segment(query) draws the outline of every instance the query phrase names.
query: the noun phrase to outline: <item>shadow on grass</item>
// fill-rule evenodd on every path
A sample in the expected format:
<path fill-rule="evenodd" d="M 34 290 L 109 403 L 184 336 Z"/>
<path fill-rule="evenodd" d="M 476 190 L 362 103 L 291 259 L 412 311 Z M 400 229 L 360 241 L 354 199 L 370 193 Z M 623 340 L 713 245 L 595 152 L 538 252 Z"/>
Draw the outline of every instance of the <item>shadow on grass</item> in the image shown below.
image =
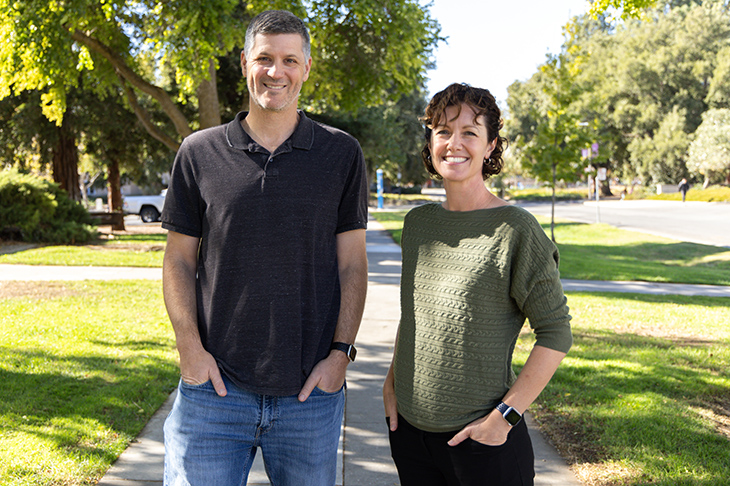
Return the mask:
<path fill-rule="evenodd" d="M 592 226 L 583 223 L 569 222 L 555 224 L 556 237 L 561 256 L 560 270 L 562 278 L 593 280 L 634 280 L 660 282 L 675 282 L 697 284 L 730 285 L 730 261 L 727 257 L 718 255 L 729 253 L 727 248 L 683 242 L 667 243 L 623 243 L 619 245 L 613 244 L 609 234 L 606 238 L 606 244 L 590 243 L 590 237 L 578 244 L 565 244 L 566 238 L 559 235 L 560 231 L 573 231 L 573 228 Z M 550 234 L 550 223 L 541 225 Z"/>
<path fill-rule="evenodd" d="M 728 343 L 709 340 L 692 346 L 678 345 L 669 339 L 603 330 L 576 330 L 574 334 L 574 346 L 541 398 L 543 421 L 550 434 L 574 463 L 597 463 L 618 461 L 635 466 L 641 474 L 624 484 L 659 484 L 663 485 L 690 484 L 725 484 L 730 456 L 728 441 L 721 430 L 698 411 L 704 409 L 726 417 L 730 410 L 728 404 L 730 372 L 724 350 Z"/>
<path fill-rule="evenodd" d="M 0 372 L 0 436 L 20 432 L 49 442 L 57 448 L 65 450 L 72 455 L 89 453 L 109 464 L 115 460 L 119 451 L 104 446 L 114 437 L 124 442 L 135 437 L 175 387 L 179 377 L 177 366 L 173 361 L 153 356 L 151 352 L 121 359 L 98 356 L 60 356 L 39 351 L 22 351 L 0 348 L 0 356 L 4 364 Z M 149 343 L 128 343 L 130 349 L 149 349 Z M 33 372 L 40 368 L 53 371 Z"/>

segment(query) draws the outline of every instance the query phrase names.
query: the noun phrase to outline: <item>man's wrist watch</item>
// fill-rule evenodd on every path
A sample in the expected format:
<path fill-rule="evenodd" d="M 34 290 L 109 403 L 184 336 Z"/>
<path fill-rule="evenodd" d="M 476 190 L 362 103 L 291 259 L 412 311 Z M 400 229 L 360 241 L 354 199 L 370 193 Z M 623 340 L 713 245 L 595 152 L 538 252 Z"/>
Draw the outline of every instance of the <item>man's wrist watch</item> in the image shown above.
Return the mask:
<path fill-rule="evenodd" d="M 338 350 L 344 352 L 347 356 L 349 358 L 350 362 L 354 362 L 356 357 L 357 351 L 354 345 L 341 342 L 333 342 L 330 349 L 333 350 Z"/>
<path fill-rule="evenodd" d="M 522 415 L 518 411 L 504 403 L 505 402 L 501 402 L 495 407 L 502 415 L 509 425 L 513 427 L 519 423 L 522 419 Z"/>

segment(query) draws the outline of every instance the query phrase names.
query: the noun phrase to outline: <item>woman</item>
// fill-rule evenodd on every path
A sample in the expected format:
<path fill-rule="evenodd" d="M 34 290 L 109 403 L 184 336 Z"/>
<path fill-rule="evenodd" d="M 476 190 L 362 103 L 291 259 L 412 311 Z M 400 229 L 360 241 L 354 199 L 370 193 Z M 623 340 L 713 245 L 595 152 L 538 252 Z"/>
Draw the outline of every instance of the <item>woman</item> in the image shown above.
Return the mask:
<path fill-rule="evenodd" d="M 427 170 L 445 185 L 446 202 L 419 206 L 406 215 L 402 236 L 401 318 L 393 361 L 383 387 L 385 411 L 389 422 L 391 451 L 403 486 L 508 485 L 533 485 L 534 472 L 532 447 L 522 414 L 546 386 L 571 345 L 570 318 L 558 271 L 558 251 L 531 214 L 500 199 L 486 188 L 484 180 L 500 172 L 506 140 L 498 134 L 502 126 L 501 113 L 489 91 L 455 83 L 434 96 L 426 109 L 426 143 L 422 153 Z M 536 335 L 536 343 L 518 378 L 511 369 L 513 349 L 526 317 Z"/>

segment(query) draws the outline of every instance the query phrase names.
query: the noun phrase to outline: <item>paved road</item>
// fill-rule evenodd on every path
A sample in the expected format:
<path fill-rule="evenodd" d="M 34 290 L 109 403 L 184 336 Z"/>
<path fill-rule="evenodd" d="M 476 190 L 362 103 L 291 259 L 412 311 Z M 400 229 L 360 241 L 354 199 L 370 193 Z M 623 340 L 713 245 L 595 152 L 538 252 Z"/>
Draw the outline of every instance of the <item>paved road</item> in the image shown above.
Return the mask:
<path fill-rule="evenodd" d="M 555 217 L 588 223 L 596 223 L 600 216 L 600 222 L 620 228 L 644 232 L 683 241 L 730 248 L 730 203 L 716 203 L 640 200 L 604 200 L 597 204 L 593 201 L 589 202 L 556 202 Z M 551 212 L 551 203 L 518 203 L 534 214 L 549 216 Z"/>

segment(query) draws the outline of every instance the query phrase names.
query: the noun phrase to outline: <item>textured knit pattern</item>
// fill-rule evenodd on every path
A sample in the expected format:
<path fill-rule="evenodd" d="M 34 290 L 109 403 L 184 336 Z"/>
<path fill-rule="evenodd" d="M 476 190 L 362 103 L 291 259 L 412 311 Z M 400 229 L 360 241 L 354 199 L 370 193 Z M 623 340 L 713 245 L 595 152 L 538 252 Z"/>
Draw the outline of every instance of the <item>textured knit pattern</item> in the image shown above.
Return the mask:
<path fill-rule="evenodd" d="M 410 211 L 405 219 L 402 237 L 403 265 L 401 287 L 402 312 L 395 361 L 395 385 L 399 411 L 410 423 L 423 430 L 437 432 L 457 430 L 492 410 L 516 379 L 511 364 L 515 344 L 526 317 L 535 333 L 537 345 L 564 352 L 571 347 L 570 318 L 558 271 L 558 251 L 533 216 L 521 208 L 510 206 L 466 212 L 446 211 L 440 204 L 428 204 Z"/>

